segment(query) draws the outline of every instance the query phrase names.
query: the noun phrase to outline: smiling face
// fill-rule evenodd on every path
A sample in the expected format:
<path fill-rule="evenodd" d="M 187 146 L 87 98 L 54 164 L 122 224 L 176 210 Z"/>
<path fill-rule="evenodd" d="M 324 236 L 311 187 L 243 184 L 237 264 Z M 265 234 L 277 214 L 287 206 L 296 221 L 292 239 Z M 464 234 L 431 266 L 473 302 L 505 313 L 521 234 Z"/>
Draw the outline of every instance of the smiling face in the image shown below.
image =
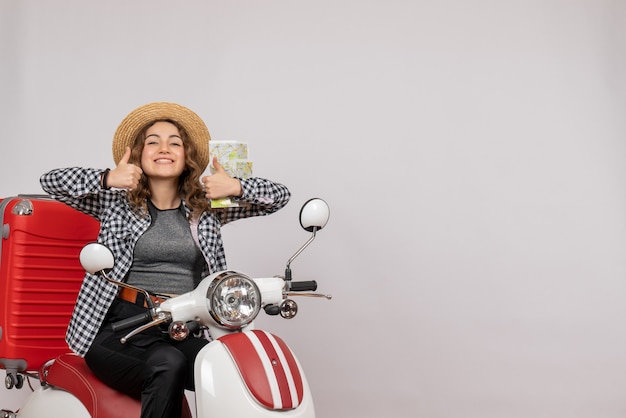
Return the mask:
<path fill-rule="evenodd" d="M 143 150 L 141 156 L 141 165 L 142 169 L 147 176 L 151 178 L 179 178 L 185 167 L 185 149 L 182 137 L 177 127 L 170 122 L 160 121 L 150 126 L 146 131 Z"/>

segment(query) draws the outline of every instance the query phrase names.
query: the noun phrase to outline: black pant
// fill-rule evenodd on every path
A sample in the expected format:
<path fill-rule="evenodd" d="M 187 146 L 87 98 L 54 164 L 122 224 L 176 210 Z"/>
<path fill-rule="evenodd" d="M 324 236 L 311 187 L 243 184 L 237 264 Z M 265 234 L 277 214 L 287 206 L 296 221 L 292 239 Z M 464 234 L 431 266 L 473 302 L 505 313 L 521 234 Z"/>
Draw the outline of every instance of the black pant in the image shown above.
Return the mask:
<path fill-rule="evenodd" d="M 131 338 L 123 345 L 119 341 L 129 330 L 114 333 L 110 324 L 145 311 L 144 308 L 122 300 L 116 299 L 112 305 L 99 333 L 85 357 L 86 363 L 98 378 L 111 387 L 121 392 L 141 400 L 142 406 L 141 418 L 173 418 L 180 417 L 185 389 L 194 390 L 194 362 L 198 352 L 209 342 L 204 339 L 191 337 L 181 342 L 175 342 L 157 326 L 149 329 Z"/>

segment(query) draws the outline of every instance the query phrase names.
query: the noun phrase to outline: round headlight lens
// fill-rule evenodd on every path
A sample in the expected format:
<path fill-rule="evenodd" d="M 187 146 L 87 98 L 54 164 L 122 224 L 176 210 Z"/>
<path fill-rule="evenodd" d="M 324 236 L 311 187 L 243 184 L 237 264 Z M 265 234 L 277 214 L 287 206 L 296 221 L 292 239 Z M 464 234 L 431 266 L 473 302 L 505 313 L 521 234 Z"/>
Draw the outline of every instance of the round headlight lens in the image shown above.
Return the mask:
<path fill-rule="evenodd" d="M 207 295 L 207 302 L 210 314 L 217 323 L 226 327 L 234 329 L 241 328 L 245 326 L 254 320 L 258 314 L 261 307 L 261 295 L 258 287 L 254 281 L 245 275 L 230 271 L 217 275 L 209 287 Z"/>

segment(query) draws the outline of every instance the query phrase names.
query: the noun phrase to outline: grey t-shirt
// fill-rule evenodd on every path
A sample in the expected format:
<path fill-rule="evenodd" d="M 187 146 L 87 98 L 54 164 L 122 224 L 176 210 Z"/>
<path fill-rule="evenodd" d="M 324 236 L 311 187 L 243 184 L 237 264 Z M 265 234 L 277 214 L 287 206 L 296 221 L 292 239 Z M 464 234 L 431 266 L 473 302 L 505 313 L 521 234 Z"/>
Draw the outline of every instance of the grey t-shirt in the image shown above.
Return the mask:
<path fill-rule="evenodd" d="M 178 209 L 158 210 L 149 200 L 148 207 L 152 219 L 152 223 L 148 230 L 138 239 L 134 251 L 134 260 L 127 279 L 127 283 L 155 293 L 172 294 L 180 294 L 193 290 L 201 280 L 201 276 L 205 261 L 192 236 L 189 223 L 187 219 L 182 204 Z"/>

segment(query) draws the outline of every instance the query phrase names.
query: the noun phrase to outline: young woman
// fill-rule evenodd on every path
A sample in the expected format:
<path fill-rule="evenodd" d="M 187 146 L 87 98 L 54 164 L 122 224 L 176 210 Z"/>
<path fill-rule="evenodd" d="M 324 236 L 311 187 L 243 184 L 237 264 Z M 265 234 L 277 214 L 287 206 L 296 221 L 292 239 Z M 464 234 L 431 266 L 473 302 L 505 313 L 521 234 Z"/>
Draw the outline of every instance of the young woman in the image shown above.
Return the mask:
<path fill-rule="evenodd" d="M 209 163 L 209 132 L 201 118 L 188 108 L 172 103 L 159 102 L 145 105 L 134 110 L 120 123 L 113 140 L 114 170 L 76 167 L 51 170 L 40 178 L 43 189 L 54 198 L 94 217 L 100 221 L 99 241 L 112 249 L 116 262 L 109 276 L 160 295 L 180 294 L 194 289 L 202 278 L 213 272 L 227 269 L 220 230 L 221 226 L 234 220 L 273 213 L 287 204 L 291 194 L 284 185 L 260 178 L 240 179 L 230 177 L 214 159 L 215 174 L 200 178 Z M 173 342 L 157 328 L 151 328 L 121 344 L 118 339 L 126 332 L 113 333 L 110 324 L 144 311 L 142 298 L 132 292 L 120 292 L 120 287 L 86 273 L 65 337 L 71 349 L 83 357 L 96 376 L 113 388 L 141 399 L 143 417 L 180 417 L 185 389 L 193 390 L 193 363 L 198 352 L 208 341 L 193 337 L 181 342 Z M 210 199 L 234 197 L 241 203 L 236 207 L 211 210 Z"/>

